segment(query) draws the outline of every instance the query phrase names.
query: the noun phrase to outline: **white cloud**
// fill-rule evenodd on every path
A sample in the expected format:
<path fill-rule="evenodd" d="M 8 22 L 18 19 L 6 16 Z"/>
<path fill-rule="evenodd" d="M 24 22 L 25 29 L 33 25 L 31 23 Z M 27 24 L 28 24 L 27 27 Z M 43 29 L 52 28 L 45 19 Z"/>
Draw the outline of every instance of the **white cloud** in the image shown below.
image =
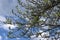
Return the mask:
<path fill-rule="evenodd" d="M 29 21 L 29 18 L 26 17 L 25 19 L 28 21 Z"/>
<path fill-rule="evenodd" d="M 9 27 L 12 29 L 16 27 L 17 27 L 17 25 L 9 24 L 4 24 L 2 27 L 4 28 L 2 29 L 9 30 Z"/>
<path fill-rule="evenodd" d="M 42 17 L 38 20 L 43 21 L 47 20 L 45 19 L 47 18 Z"/>
<path fill-rule="evenodd" d="M 41 35 L 42 37 L 49 36 L 49 32 L 43 32 Z"/>
<path fill-rule="evenodd" d="M 17 0 L 0 0 L 0 28 L 2 28 L 6 30 L 8 30 L 9 27 L 13 28 L 17 27 L 15 25 L 7 24 L 6 24 L 1 23 L 6 21 L 6 18 L 3 16 L 12 16 L 11 12 L 12 8 L 14 8 L 17 4 Z"/>
<path fill-rule="evenodd" d="M 0 21 L 2 22 L 6 22 L 6 18 L 2 16 L 0 16 Z"/>
<path fill-rule="evenodd" d="M 39 35 L 37 36 L 41 38 L 41 35 Z"/>
<path fill-rule="evenodd" d="M 0 24 L 0 28 L 2 28 L 8 31 L 9 31 L 9 26 L 12 30 L 13 29 L 17 27 L 19 27 L 15 24 L 16 25 L 10 24 Z"/>
<path fill-rule="evenodd" d="M 49 29 L 49 26 L 43 26 L 45 27 L 41 27 L 44 29 Z"/>
<path fill-rule="evenodd" d="M 47 40 L 47 39 L 40 37 L 42 38 L 39 37 L 37 37 L 30 40 Z"/>
<path fill-rule="evenodd" d="M 44 30 L 39 30 L 39 33 L 42 33 L 43 31 Z"/>
<path fill-rule="evenodd" d="M 35 38 L 36 36 L 37 35 L 32 35 L 31 38 Z"/>
<path fill-rule="evenodd" d="M 2 40 L 2 36 L 0 36 L 0 40 Z"/>

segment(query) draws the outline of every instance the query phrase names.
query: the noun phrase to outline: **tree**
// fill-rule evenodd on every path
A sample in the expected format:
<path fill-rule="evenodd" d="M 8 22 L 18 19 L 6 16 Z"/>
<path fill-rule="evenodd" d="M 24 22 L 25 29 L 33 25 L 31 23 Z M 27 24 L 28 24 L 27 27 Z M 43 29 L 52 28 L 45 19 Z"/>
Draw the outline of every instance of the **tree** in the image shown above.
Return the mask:
<path fill-rule="evenodd" d="M 23 37 L 29 37 L 30 38 L 32 35 L 36 35 L 37 38 L 40 35 L 44 32 L 50 31 L 58 27 L 60 27 L 60 0 L 25 0 L 24 2 L 23 0 L 18 0 L 18 5 L 16 6 L 16 11 L 14 12 L 15 9 L 12 9 L 12 13 L 21 19 L 26 20 L 26 23 L 22 23 L 17 21 L 16 23 L 18 26 L 16 29 L 11 29 L 9 28 L 11 31 L 9 32 L 8 37 L 11 37 L 11 38 L 22 37 L 23 36 Z M 48 26 L 49 27 L 48 29 L 44 30 L 44 27 Z M 40 31 L 40 29 L 43 29 L 43 32 L 39 32 Z M 23 7 L 24 11 L 20 8 Z M 34 31 L 34 33 L 32 31 Z M 15 34 L 16 32 L 17 34 Z M 27 20 L 27 19 L 29 19 Z M 23 1 L 23 2 L 22 1 Z M 37 30 L 37 31 L 36 30 Z"/>

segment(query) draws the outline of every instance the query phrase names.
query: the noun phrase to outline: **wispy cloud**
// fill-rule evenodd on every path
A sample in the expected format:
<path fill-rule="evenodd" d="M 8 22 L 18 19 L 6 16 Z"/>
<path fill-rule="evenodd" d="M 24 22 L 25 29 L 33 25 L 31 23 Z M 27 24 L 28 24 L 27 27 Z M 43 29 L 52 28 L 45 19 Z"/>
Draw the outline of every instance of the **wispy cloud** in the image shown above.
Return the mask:
<path fill-rule="evenodd" d="M 4 24 L 2 27 L 4 28 L 2 29 L 9 30 L 9 27 L 12 29 L 18 26 L 16 25 L 8 24 Z"/>
<path fill-rule="evenodd" d="M 0 0 L 0 15 L 12 15 L 10 13 L 12 8 L 14 8 L 16 6 L 17 2 L 17 0 Z"/>
<path fill-rule="evenodd" d="M 6 18 L 2 16 L 0 16 L 0 21 L 2 22 L 6 22 Z"/>
<path fill-rule="evenodd" d="M 0 36 L 0 40 L 2 40 L 2 36 Z"/>
<path fill-rule="evenodd" d="M 11 16 L 12 14 L 11 15 L 11 11 L 17 4 L 17 0 L 0 0 L 0 28 L 2 28 L 6 30 L 8 30 L 9 27 L 14 28 L 15 26 L 16 25 L 6 24 L 1 23 L 6 21 L 6 18 L 3 16 Z"/>

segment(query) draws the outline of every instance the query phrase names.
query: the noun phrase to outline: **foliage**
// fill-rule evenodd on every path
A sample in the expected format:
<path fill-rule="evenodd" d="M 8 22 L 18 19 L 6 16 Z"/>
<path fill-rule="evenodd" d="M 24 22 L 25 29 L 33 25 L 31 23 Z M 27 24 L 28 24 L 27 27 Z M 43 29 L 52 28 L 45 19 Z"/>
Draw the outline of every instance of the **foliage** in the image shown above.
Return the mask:
<path fill-rule="evenodd" d="M 18 23 L 15 23 L 18 24 L 20 26 L 20 28 L 19 27 L 17 29 L 12 30 L 13 31 L 13 33 L 10 34 L 13 34 L 12 36 L 14 35 L 14 37 L 16 38 L 16 37 L 22 37 L 23 36 L 23 37 L 31 37 L 32 35 L 36 35 L 37 36 L 38 33 L 38 36 L 41 35 L 43 32 L 42 33 L 38 32 L 39 31 L 39 29 L 37 31 L 36 33 L 33 33 L 31 29 L 37 27 L 37 28 L 44 29 L 43 27 L 48 26 L 49 28 L 47 29 L 47 31 L 51 30 L 60 26 L 60 23 L 57 22 L 60 22 L 59 20 L 60 20 L 60 4 L 59 3 L 60 3 L 60 1 L 59 0 L 25 0 L 25 2 L 23 0 L 18 0 L 19 5 L 16 6 L 16 8 L 17 10 L 14 12 L 14 10 L 12 10 L 12 13 L 18 17 L 23 19 L 26 19 L 27 18 L 27 19 L 30 19 L 25 24 L 21 24 L 19 21 Z M 23 7 L 24 8 L 24 11 L 21 9 Z M 18 32 L 15 36 L 14 33 Z M 21 31 L 22 30 L 22 32 L 20 33 L 18 31 Z M 20 24 L 18 24 L 19 22 Z M 46 30 L 44 32 L 46 32 Z M 23 34 L 21 35 L 21 33 Z M 18 14 L 20 14 L 18 15 Z M 44 18 L 42 19 L 42 18 Z M 45 25 L 43 26 L 43 25 Z M 23 1 L 23 2 L 22 1 Z M 43 19 L 44 19 L 44 20 Z M 19 30 L 18 30 L 19 29 Z M 34 30 L 34 29 L 33 29 Z M 16 31 L 15 30 L 16 30 Z M 35 30 L 36 31 L 36 30 Z M 14 32 L 15 31 L 15 32 Z M 19 34 L 20 34 L 20 35 Z M 10 36 L 11 36 L 11 35 Z"/>

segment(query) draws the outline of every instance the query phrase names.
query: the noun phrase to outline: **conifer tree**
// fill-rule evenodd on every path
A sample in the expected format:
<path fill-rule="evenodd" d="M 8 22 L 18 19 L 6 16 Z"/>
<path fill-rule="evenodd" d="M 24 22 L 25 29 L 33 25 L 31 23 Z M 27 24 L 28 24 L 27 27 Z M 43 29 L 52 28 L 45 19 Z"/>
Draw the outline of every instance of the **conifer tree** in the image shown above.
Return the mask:
<path fill-rule="evenodd" d="M 21 19 L 28 21 L 26 23 L 16 22 L 16 24 L 18 24 L 18 27 L 15 29 L 12 30 L 12 29 L 10 29 L 11 31 L 8 33 L 9 34 L 8 37 L 11 37 L 11 38 L 16 38 L 16 37 L 19 37 L 19 38 L 23 36 L 23 37 L 29 37 L 30 38 L 32 35 L 36 35 L 37 38 L 39 35 L 41 35 L 43 32 L 47 32 L 48 31 L 48 32 L 51 31 L 53 29 L 57 28 L 57 27 L 60 27 L 60 0 L 25 0 L 25 1 L 24 0 L 18 0 L 18 5 L 16 6 L 16 12 L 14 11 L 14 9 L 12 9 L 12 13 Z M 49 28 L 47 30 L 43 30 L 43 32 L 39 32 L 40 31 L 40 29 L 45 29 L 43 27 L 48 26 Z M 35 33 L 32 32 L 34 30 L 35 31 Z M 21 9 L 23 7 L 23 10 Z M 15 34 L 16 32 L 17 34 Z M 30 29 L 33 29 L 33 30 Z M 36 31 L 36 30 L 38 30 Z M 36 29 L 35 28 L 36 28 Z M 35 29 L 35 30 L 34 29 Z M 21 31 L 22 30 L 22 31 Z M 21 32 L 20 31 L 21 31 Z"/>

